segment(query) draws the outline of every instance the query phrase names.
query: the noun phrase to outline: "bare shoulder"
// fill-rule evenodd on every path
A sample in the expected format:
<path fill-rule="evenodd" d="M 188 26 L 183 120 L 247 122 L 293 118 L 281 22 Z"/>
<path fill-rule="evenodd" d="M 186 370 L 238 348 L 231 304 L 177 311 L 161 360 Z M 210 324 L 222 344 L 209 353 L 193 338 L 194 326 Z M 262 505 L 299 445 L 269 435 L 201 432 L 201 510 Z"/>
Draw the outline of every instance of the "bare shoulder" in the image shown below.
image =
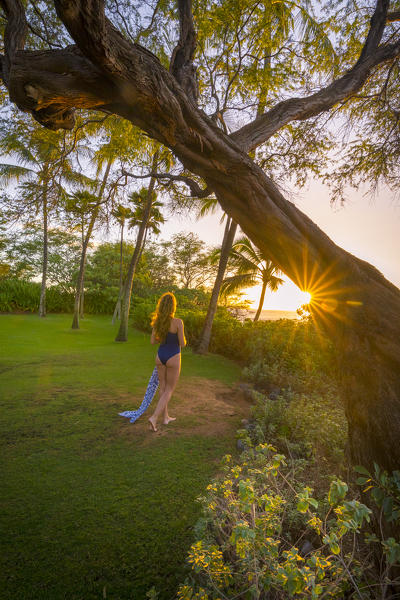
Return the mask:
<path fill-rule="evenodd" d="M 178 328 L 183 326 L 183 321 L 179 318 L 175 318 L 174 316 L 173 320 L 174 326 L 175 324 Z"/>

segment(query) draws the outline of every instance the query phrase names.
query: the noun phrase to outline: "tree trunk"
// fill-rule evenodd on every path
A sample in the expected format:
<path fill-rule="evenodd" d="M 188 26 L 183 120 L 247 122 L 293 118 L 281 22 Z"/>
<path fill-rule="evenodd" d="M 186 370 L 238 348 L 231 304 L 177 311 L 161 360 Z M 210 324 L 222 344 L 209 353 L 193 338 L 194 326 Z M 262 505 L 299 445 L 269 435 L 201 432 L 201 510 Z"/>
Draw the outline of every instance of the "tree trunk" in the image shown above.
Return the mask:
<path fill-rule="evenodd" d="M 84 288 L 84 278 L 87 250 L 93 230 L 100 208 L 101 201 L 107 181 L 113 160 L 109 159 L 105 171 L 98 195 L 98 202 L 94 208 L 90 222 L 83 242 L 78 276 L 76 290 L 74 306 L 74 314 L 71 329 L 79 329 L 79 319 L 81 303 L 81 298 Z"/>
<path fill-rule="evenodd" d="M 264 282 L 263 281 L 261 294 L 258 308 L 254 317 L 254 322 L 257 322 L 260 316 L 261 312 L 264 302 L 265 295 L 267 284 Z"/>
<path fill-rule="evenodd" d="M 151 213 L 153 198 L 153 192 L 155 184 L 155 178 L 151 177 L 147 195 L 147 200 L 143 215 L 143 219 L 139 227 L 135 249 L 131 259 L 124 287 L 122 298 L 122 304 L 120 328 L 114 341 L 125 342 L 128 338 L 128 330 L 130 306 L 134 276 L 143 248 L 144 239 L 148 223 Z M 153 170 L 155 170 L 158 157 L 158 152 L 156 152 L 153 158 Z"/>
<path fill-rule="evenodd" d="M 80 292 L 80 319 L 84 317 L 84 282 L 82 282 L 82 286 Z"/>
<path fill-rule="evenodd" d="M 121 319 L 121 309 L 122 287 L 122 282 L 123 260 L 123 232 L 124 226 L 122 223 L 121 226 L 120 251 L 120 262 L 119 285 L 119 290 L 117 302 L 114 311 L 112 319 L 112 324 L 115 324 L 116 319 Z"/>
<path fill-rule="evenodd" d="M 199 346 L 198 344 L 197 353 L 204 354 L 208 352 L 211 336 L 213 322 L 217 308 L 219 295 L 226 269 L 230 251 L 232 247 L 237 228 L 237 224 L 227 217 L 227 222 L 222 243 L 220 257 L 217 274 L 212 291 L 211 297 L 202 331 Z"/>
<path fill-rule="evenodd" d="M 40 297 L 39 308 L 39 317 L 46 317 L 46 285 L 47 279 L 48 257 L 48 217 L 47 194 L 47 182 L 45 182 L 45 185 L 43 201 L 43 253 L 42 276 Z"/>

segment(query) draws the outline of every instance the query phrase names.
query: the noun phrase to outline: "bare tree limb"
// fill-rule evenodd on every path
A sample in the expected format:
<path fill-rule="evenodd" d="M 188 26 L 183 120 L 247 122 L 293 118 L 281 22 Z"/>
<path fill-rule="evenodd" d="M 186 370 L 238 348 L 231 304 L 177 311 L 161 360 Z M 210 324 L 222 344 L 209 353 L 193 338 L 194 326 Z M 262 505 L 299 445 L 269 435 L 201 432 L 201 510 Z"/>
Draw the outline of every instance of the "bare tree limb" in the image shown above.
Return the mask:
<path fill-rule="evenodd" d="M 387 21 L 390 22 L 400 21 L 400 11 L 396 11 L 388 13 L 387 17 Z"/>
<path fill-rule="evenodd" d="M 387 19 L 388 0 L 378 0 L 371 21 L 369 32 L 359 58 L 353 67 L 347 73 L 318 92 L 304 98 L 292 98 L 279 103 L 266 113 L 258 117 L 251 123 L 232 133 L 230 137 L 246 151 L 251 151 L 267 140 L 286 124 L 294 120 L 303 120 L 317 115 L 330 109 L 336 104 L 351 96 L 361 88 L 368 78 L 373 68 L 382 63 L 396 58 L 400 53 L 400 40 L 393 44 L 379 45 Z"/>
<path fill-rule="evenodd" d="M 203 198 L 207 197 L 213 193 L 211 189 L 207 186 L 206 188 L 201 188 L 196 181 L 189 177 L 184 175 L 176 175 L 169 173 L 163 173 L 151 172 L 145 175 L 141 175 L 129 172 L 124 169 L 121 170 L 122 175 L 126 177 L 130 177 L 138 179 L 146 179 L 152 177 L 159 180 L 166 179 L 170 181 L 174 181 L 181 182 L 185 183 L 190 189 L 192 197 Z"/>

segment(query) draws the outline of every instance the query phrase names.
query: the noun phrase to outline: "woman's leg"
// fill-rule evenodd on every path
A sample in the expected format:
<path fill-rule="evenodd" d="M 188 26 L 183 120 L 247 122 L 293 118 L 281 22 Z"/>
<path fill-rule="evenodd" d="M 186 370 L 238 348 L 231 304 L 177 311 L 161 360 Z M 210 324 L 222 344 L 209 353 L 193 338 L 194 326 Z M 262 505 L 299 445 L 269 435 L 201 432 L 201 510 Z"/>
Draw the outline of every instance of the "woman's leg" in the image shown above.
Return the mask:
<path fill-rule="evenodd" d="M 163 414 L 163 423 L 167 424 L 171 421 L 177 420 L 175 418 L 168 415 L 168 405 L 176 386 L 179 379 L 180 372 L 181 366 L 181 357 L 180 353 L 173 357 L 167 362 L 166 383 L 166 390 L 168 393 L 168 398 L 166 402 Z"/>
<path fill-rule="evenodd" d="M 162 413 L 164 414 L 164 422 L 168 423 L 167 419 L 171 419 L 168 415 L 167 409 L 168 403 L 170 399 L 178 381 L 180 372 L 180 353 L 172 357 L 168 360 L 165 369 L 165 383 L 164 392 L 160 396 L 157 406 L 153 414 L 149 420 L 153 430 L 156 431 L 157 420 Z M 158 369 L 158 362 L 157 367 Z"/>
<path fill-rule="evenodd" d="M 166 375 L 167 369 L 163 362 L 162 364 L 157 354 L 156 359 L 156 365 L 158 374 L 159 382 L 159 398 L 156 410 L 153 414 L 149 419 L 150 424 L 153 431 L 157 431 L 157 419 L 156 412 L 162 396 L 164 394 L 166 382 Z"/>

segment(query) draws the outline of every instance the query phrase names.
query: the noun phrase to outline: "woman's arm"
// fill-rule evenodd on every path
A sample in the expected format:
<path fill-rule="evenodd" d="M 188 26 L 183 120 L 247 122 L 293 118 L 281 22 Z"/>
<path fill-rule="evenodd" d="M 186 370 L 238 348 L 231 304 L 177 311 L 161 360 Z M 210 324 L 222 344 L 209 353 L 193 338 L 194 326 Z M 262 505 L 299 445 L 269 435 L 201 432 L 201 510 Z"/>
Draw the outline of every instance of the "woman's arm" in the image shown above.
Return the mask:
<path fill-rule="evenodd" d="M 185 347 L 186 345 L 186 340 L 184 332 L 184 325 L 182 320 L 180 319 L 178 319 L 178 337 L 179 343 L 181 347 Z"/>
<path fill-rule="evenodd" d="M 158 339 L 156 337 L 155 331 L 156 330 L 152 329 L 151 338 L 151 344 L 154 345 L 158 343 Z"/>

